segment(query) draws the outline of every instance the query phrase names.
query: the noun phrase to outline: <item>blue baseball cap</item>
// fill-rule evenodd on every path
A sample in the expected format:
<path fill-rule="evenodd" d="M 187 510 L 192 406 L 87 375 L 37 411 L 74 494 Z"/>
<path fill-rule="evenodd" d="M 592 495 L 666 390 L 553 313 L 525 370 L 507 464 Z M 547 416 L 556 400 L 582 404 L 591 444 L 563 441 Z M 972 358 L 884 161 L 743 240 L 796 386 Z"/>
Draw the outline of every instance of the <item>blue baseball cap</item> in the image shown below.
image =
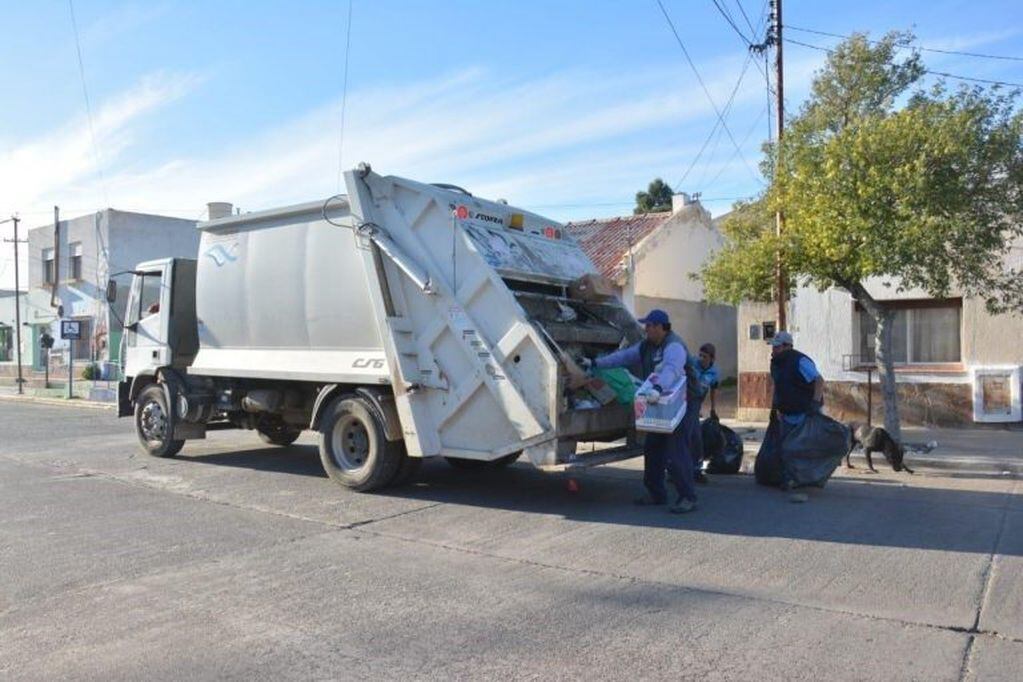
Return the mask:
<path fill-rule="evenodd" d="M 639 323 L 644 324 L 658 324 L 665 325 L 670 324 L 670 319 L 667 313 L 660 309 L 653 309 L 643 318 L 639 320 Z"/>

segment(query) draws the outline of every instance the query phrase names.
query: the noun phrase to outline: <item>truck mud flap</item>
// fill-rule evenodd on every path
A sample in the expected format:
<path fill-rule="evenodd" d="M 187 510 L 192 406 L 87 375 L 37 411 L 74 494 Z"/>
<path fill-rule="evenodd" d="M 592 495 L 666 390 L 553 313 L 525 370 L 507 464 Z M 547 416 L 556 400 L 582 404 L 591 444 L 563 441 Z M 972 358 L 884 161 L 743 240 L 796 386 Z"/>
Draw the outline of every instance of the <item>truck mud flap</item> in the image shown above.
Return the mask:
<path fill-rule="evenodd" d="M 118 417 L 124 417 L 133 416 L 134 411 L 130 395 L 131 389 L 131 382 L 127 381 L 120 381 L 118 384 Z"/>

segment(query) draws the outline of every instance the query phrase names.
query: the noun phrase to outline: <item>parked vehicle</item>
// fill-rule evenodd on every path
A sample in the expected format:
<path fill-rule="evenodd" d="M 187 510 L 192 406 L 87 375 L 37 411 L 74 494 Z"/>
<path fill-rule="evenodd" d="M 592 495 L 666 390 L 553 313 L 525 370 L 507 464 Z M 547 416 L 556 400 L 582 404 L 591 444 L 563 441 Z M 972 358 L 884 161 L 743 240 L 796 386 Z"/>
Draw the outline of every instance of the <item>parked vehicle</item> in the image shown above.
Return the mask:
<path fill-rule="evenodd" d="M 615 403 L 594 409 L 593 401 L 576 401 L 573 358 L 604 353 L 640 338 L 641 330 L 621 302 L 603 292 L 595 266 L 559 223 L 500 202 L 482 200 L 459 188 L 377 175 L 365 164 L 345 174 L 347 193 L 324 201 L 215 219 L 199 225 L 202 236 L 197 260 L 165 259 L 138 264 L 131 283 L 124 338 L 125 378 L 119 389 L 119 415 L 133 417 L 142 448 L 156 457 L 174 456 L 188 439 L 202 439 L 210 429 L 251 428 L 267 443 L 288 446 L 306 429 L 318 431 L 322 465 L 333 480 L 357 490 L 374 490 L 409 477 L 424 457 L 443 456 L 457 466 L 501 466 L 524 453 L 537 466 L 562 469 L 601 463 L 639 454 L 634 444 L 577 455 L 577 441 L 612 441 L 627 435 L 633 426 L 632 407 Z"/>

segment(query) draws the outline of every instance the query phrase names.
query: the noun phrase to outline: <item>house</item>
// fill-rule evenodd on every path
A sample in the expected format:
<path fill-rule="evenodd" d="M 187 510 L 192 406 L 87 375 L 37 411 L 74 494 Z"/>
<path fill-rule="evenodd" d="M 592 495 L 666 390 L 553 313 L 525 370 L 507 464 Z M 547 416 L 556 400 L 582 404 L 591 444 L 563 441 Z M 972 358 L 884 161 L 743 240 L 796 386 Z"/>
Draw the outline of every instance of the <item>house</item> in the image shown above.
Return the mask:
<path fill-rule="evenodd" d="M 566 228 L 615 287 L 621 300 L 634 315 L 640 316 L 651 308 L 663 308 L 672 319 L 673 326 L 694 353 L 702 343 L 712 342 L 717 348 L 717 362 L 722 377 L 735 377 L 737 372 L 736 331 L 736 310 L 733 306 L 710 304 L 705 301 L 702 283 L 693 277 L 712 253 L 722 245 L 723 241 L 716 224 L 700 202 L 682 193 L 673 196 L 671 211 L 567 223 Z"/>
<path fill-rule="evenodd" d="M 165 257 L 196 257 L 200 237 L 195 221 L 155 215 L 105 209 L 94 213 L 31 229 L 28 234 L 29 285 L 26 315 L 22 318 L 30 331 L 23 343 L 30 352 L 23 357 L 25 364 L 37 369 L 43 369 L 44 357 L 49 356 L 51 372 L 59 376 L 72 351 L 75 363 L 97 363 L 108 377 L 118 360 L 129 277 L 116 275 L 133 269 L 138 262 Z M 63 318 L 81 321 L 82 339 L 71 346 L 60 338 L 59 321 Z M 106 302 L 106 282 L 111 276 L 120 281 L 117 300 L 112 307 Z M 40 342 L 45 332 L 56 339 L 51 353 L 42 352 Z"/>
<path fill-rule="evenodd" d="M 870 294 L 894 312 L 893 347 L 901 418 L 904 423 L 940 426 L 959 426 L 988 422 L 1012 423 L 1023 421 L 1021 406 L 1023 355 L 1023 314 L 988 314 L 983 300 L 955 295 L 937 300 L 918 290 L 899 292 L 894 282 L 877 279 L 866 283 Z M 867 412 L 867 381 L 871 381 L 872 420 L 883 421 L 883 408 L 876 374 L 873 319 L 844 290 L 798 287 L 789 303 L 788 318 L 797 349 L 813 358 L 827 383 L 826 410 L 831 415 L 844 420 L 865 420 Z M 770 406 L 771 386 L 769 375 L 770 350 L 764 338 L 773 334 L 774 304 L 743 304 L 739 312 L 739 364 L 738 415 L 740 419 L 765 419 Z M 1023 242 L 1010 251 L 1009 259 L 1015 268 L 1023 264 Z"/>

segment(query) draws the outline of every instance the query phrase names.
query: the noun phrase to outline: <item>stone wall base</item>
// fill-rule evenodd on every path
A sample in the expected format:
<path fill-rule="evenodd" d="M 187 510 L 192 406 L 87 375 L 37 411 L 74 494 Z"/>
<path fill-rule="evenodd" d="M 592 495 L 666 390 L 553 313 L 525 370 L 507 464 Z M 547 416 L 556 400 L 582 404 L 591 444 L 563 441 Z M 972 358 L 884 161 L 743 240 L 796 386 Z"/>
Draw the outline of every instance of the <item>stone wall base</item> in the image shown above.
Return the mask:
<path fill-rule="evenodd" d="M 973 426 L 972 388 L 969 384 L 937 383 L 897 384 L 900 416 L 902 424 L 941 427 Z M 842 421 L 867 421 L 867 382 L 826 382 L 825 409 L 828 415 Z M 769 373 L 740 373 L 737 416 L 744 420 L 767 420 L 773 388 Z M 884 413 L 880 387 L 876 381 L 872 388 L 872 424 L 883 424 Z"/>

